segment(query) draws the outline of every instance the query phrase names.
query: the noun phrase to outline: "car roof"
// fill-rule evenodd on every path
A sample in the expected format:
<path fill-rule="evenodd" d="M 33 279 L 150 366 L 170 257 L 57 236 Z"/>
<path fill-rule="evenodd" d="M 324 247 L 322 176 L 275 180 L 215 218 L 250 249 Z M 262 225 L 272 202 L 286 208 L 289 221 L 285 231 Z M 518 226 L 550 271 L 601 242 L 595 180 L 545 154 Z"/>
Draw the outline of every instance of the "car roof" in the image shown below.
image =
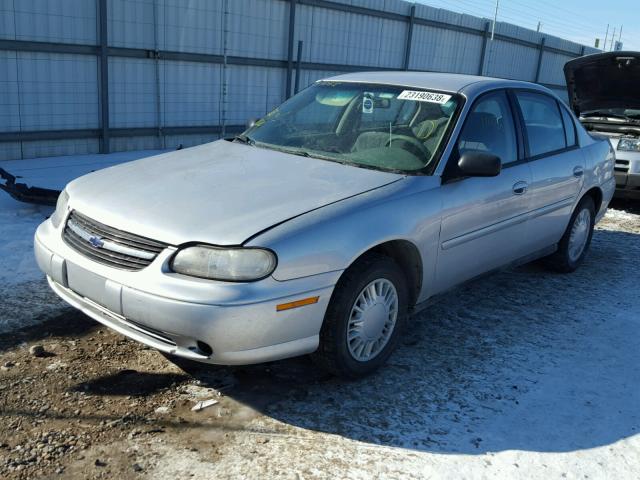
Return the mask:
<path fill-rule="evenodd" d="M 390 85 L 427 89 L 476 94 L 487 89 L 500 88 L 532 88 L 551 93 L 549 89 L 533 83 L 523 81 L 503 79 L 491 77 L 451 73 L 404 71 L 371 71 L 344 74 L 324 79 L 322 81 L 333 81 L 367 83 Z"/>

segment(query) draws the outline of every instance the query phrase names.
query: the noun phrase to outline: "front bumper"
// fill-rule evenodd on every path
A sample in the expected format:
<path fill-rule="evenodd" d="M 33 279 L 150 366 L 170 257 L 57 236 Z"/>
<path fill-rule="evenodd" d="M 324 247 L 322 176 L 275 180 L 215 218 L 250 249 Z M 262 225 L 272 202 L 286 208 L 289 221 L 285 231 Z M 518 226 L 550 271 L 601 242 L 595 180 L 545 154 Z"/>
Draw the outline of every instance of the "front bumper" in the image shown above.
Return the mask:
<path fill-rule="evenodd" d="M 640 152 L 636 152 L 616 151 L 615 172 L 616 188 L 615 195 L 616 197 L 636 199 L 640 199 Z"/>
<path fill-rule="evenodd" d="M 615 195 L 621 198 L 640 199 L 640 173 L 633 173 L 615 172 L 616 184 L 616 188 Z"/>
<path fill-rule="evenodd" d="M 121 271 L 90 260 L 69 247 L 62 239 L 60 229 L 55 229 L 47 219 L 37 230 L 34 243 L 36 260 L 40 268 L 47 276 L 51 289 L 65 301 L 99 322 L 135 340 L 167 353 L 207 363 L 232 365 L 265 362 L 310 353 L 318 347 L 320 329 L 331 294 L 340 272 L 333 272 L 282 282 L 270 278 L 250 283 L 218 282 L 188 277 L 168 271 L 167 264 L 174 250 L 168 249 L 143 270 L 134 272 Z M 312 296 L 320 297 L 316 304 L 278 312 L 275 306 Z"/>

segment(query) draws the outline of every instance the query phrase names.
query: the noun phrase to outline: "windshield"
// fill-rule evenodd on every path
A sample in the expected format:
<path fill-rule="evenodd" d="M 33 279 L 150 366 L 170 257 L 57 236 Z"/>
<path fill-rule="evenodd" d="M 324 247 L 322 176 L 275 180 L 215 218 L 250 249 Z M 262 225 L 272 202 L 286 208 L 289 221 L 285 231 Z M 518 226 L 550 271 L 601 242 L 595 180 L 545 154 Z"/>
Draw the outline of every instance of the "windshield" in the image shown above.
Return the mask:
<path fill-rule="evenodd" d="M 391 86 L 334 82 L 321 82 L 313 85 L 290 99 L 263 118 L 237 139 L 258 146 L 321 159 L 388 171 L 409 172 L 420 171 L 435 164 L 440 153 L 440 148 L 458 105 L 457 97 L 453 94 Z"/>

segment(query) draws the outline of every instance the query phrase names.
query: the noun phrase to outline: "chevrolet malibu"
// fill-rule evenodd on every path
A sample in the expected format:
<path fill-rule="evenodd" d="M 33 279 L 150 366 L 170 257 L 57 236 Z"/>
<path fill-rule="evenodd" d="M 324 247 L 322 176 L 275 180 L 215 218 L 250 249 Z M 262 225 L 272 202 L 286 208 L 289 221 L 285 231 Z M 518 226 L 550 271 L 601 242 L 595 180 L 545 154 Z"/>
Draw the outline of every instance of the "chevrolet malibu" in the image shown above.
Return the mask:
<path fill-rule="evenodd" d="M 613 150 L 607 141 L 592 138 L 563 103 L 548 89 L 530 83 L 453 74 L 379 72 L 350 74 L 319 81 L 281 105 L 238 136 L 105 169 L 72 181 L 61 194 L 54 214 L 36 230 L 35 255 L 52 288 L 63 299 L 96 320 L 129 337 L 171 355 L 212 364 L 251 364 L 311 353 L 319 365 L 340 376 L 355 377 L 374 371 L 390 356 L 413 313 L 425 307 L 429 299 L 461 283 L 504 266 L 544 258 L 544 264 L 560 272 L 576 270 L 587 253 L 594 225 L 604 214 L 615 189 Z"/>

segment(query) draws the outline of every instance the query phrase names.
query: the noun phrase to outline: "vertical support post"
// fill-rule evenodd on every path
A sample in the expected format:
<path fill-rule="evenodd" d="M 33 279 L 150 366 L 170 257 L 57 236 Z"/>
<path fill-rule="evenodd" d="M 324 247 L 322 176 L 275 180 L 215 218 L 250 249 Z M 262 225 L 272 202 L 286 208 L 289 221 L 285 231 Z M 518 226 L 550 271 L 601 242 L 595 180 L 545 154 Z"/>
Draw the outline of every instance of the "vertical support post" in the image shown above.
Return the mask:
<path fill-rule="evenodd" d="M 491 32 L 491 39 L 493 42 L 494 38 L 495 28 L 497 20 L 498 11 L 499 7 L 499 0 L 496 0 L 494 18 L 492 23 Z"/>
<path fill-rule="evenodd" d="M 228 0 L 224 0 L 223 5 L 223 62 L 221 70 L 221 104 L 220 108 L 221 114 L 221 138 L 226 138 L 226 118 L 227 110 L 226 112 L 227 89 L 227 77 L 228 57 L 227 53 L 228 47 L 228 19 L 229 13 L 228 4 Z"/>
<path fill-rule="evenodd" d="M 584 56 L 585 54 L 586 47 L 584 45 L 581 47 L 580 56 Z"/>
<path fill-rule="evenodd" d="M 296 6 L 297 0 L 289 0 L 289 24 L 288 47 L 287 67 L 286 78 L 285 98 L 289 98 L 291 95 L 291 90 L 293 67 L 293 56 L 294 42 L 295 26 Z"/>
<path fill-rule="evenodd" d="M 478 75 L 484 75 L 484 66 L 485 62 L 486 52 L 488 41 L 489 36 L 490 22 L 485 22 L 485 25 L 483 35 L 481 52 L 479 64 L 478 69 Z"/>
<path fill-rule="evenodd" d="M 109 128 L 109 103 L 108 80 L 108 36 L 107 7 L 107 0 L 99 0 L 99 29 L 100 51 L 100 95 L 101 117 L 101 138 L 100 153 L 109 153 L 110 149 Z"/>
<path fill-rule="evenodd" d="M 294 92 L 296 95 L 299 91 L 300 74 L 301 70 L 301 64 L 303 45 L 303 41 L 299 39 L 298 44 L 297 57 L 296 68 Z"/>
<path fill-rule="evenodd" d="M 540 42 L 539 47 L 539 53 L 536 71 L 535 78 L 535 83 L 539 82 L 540 75 L 542 63 L 546 38 L 544 37 L 543 37 Z"/>
<path fill-rule="evenodd" d="M 158 139 L 159 148 L 165 148 L 165 138 L 162 134 L 162 105 L 160 89 L 160 53 L 158 39 L 158 0 L 153 0 L 153 15 L 154 49 L 155 47 L 154 56 L 155 79 L 156 97 L 156 118 L 157 130 L 156 135 Z"/>
<path fill-rule="evenodd" d="M 406 42 L 405 49 L 405 55 L 404 60 L 403 67 L 405 71 L 409 69 L 410 57 L 411 52 L 413 31 L 415 22 L 415 12 L 416 8 L 415 4 L 411 6 L 408 26 Z"/>

